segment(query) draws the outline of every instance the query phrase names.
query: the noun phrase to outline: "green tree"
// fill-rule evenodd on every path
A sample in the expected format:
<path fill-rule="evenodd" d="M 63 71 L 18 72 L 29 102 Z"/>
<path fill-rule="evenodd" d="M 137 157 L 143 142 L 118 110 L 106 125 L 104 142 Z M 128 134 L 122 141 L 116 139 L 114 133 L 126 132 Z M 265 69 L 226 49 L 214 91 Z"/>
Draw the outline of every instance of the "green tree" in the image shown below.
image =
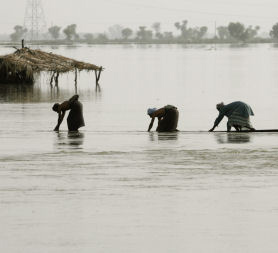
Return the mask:
<path fill-rule="evenodd" d="M 108 28 L 108 37 L 111 39 L 121 39 L 122 37 L 122 33 L 123 27 L 117 24 L 115 25 L 114 25 Z"/>
<path fill-rule="evenodd" d="M 183 22 L 177 22 L 174 24 L 175 26 L 180 32 L 181 33 L 180 36 L 183 40 L 187 40 L 189 36 L 189 32 L 187 27 L 188 21 L 186 20 L 181 21 Z"/>
<path fill-rule="evenodd" d="M 183 41 L 199 41 L 204 37 L 207 32 L 208 28 L 205 26 L 192 28 L 188 27 L 188 22 L 189 21 L 185 20 L 181 22 L 177 22 L 174 24 L 177 29 L 180 30 L 180 37 L 182 40 Z"/>
<path fill-rule="evenodd" d="M 254 39 L 252 38 L 256 37 L 257 34 L 260 28 L 259 26 L 255 26 L 253 29 L 253 26 L 249 26 L 245 31 L 247 39 Z"/>
<path fill-rule="evenodd" d="M 94 35 L 91 33 L 87 33 L 83 35 L 84 38 L 86 42 L 91 43 L 94 41 Z"/>
<path fill-rule="evenodd" d="M 230 38 L 230 34 L 227 26 L 219 26 L 218 28 L 217 26 L 217 31 L 219 39 L 222 40 L 228 39 Z"/>
<path fill-rule="evenodd" d="M 99 33 L 101 34 L 98 34 L 97 39 L 96 37 L 97 42 L 102 43 L 104 43 L 108 41 L 108 38 L 106 34 L 102 33 Z"/>
<path fill-rule="evenodd" d="M 23 26 L 17 25 L 14 28 L 15 32 L 14 30 L 14 33 L 11 34 L 10 37 L 12 41 L 17 42 L 21 40 L 27 32 L 27 29 L 22 27 Z"/>
<path fill-rule="evenodd" d="M 236 23 L 231 22 L 228 26 L 228 30 L 231 36 L 235 39 L 239 41 L 244 41 L 246 40 L 245 35 L 245 29 L 244 25 L 238 22 Z"/>
<path fill-rule="evenodd" d="M 206 34 L 208 30 L 209 29 L 205 26 L 201 26 L 203 27 L 198 27 L 194 28 L 193 39 L 198 40 L 198 41 L 202 39 L 203 39 L 203 38 Z"/>
<path fill-rule="evenodd" d="M 138 33 L 137 31 L 137 36 L 139 40 L 147 42 L 148 41 L 152 40 L 152 38 L 153 34 L 151 30 L 146 30 L 146 27 L 144 26 L 140 26 L 139 29 Z"/>
<path fill-rule="evenodd" d="M 126 41 L 133 33 L 133 31 L 129 28 L 124 28 L 122 31 L 122 36 Z"/>
<path fill-rule="evenodd" d="M 258 26 L 254 27 L 250 26 L 246 28 L 245 27 L 244 25 L 238 22 L 236 23 L 229 23 L 228 28 L 229 32 L 232 37 L 238 41 L 246 42 L 248 40 L 252 39 L 256 36 L 258 31 L 261 28 Z"/>
<path fill-rule="evenodd" d="M 171 32 L 164 32 L 163 35 L 163 41 L 164 41 L 168 43 L 172 42 L 174 39 L 173 33 Z"/>
<path fill-rule="evenodd" d="M 155 37 L 159 40 L 161 40 L 163 38 L 163 34 L 161 32 L 161 24 L 159 22 L 155 22 L 152 26 L 153 30 L 154 28 L 155 33 Z"/>
<path fill-rule="evenodd" d="M 272 30 L 270 32 L 270 36 L 276 40 L 278 40 L 278 23 L 276 23 L 276 24 L 272 26 Z"/>
<path fill-rule="evenodd" d="M 53 39 L 57 40 L 59 38 L 60 34 L 61 27 L 55 26 L 53 26 L 49 28 L 48 31 Z"/>
<path fill-rule="evenodd" d="M 75 24 L 70 24 L 72 25 L 68 25 L 63 31 L 66 36 L 67 41 L 68 40 L 72 40 L 74 38 L 75 40 L 79 38 L 79 36 L 76 31 L 77 25 Z"/>

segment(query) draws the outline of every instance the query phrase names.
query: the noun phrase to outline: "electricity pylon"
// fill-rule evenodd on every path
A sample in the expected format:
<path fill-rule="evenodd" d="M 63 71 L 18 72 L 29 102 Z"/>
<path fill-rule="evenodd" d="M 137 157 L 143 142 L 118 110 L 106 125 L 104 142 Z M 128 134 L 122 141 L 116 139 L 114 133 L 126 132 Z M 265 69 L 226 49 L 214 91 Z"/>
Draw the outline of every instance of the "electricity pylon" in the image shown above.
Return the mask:
<path fill-rule="evenodd" d="M 24 26 L 28 31 L 28 37 L 31 41 L 38 40 L 39 38 L 39 34 L 45 32 L 46 30 L 46 23 L 42 4 L 41 0 L 27 0 L 26 5 L 24 22 Z"/>

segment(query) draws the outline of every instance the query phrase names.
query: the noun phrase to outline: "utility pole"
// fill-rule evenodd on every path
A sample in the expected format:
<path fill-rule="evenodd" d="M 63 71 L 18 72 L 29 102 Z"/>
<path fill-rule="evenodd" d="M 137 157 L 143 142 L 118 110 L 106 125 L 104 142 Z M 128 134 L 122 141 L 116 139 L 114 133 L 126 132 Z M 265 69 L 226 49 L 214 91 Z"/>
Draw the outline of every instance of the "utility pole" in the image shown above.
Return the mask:
<path fill-rule="evenodd" d="M 24 22 L 24 26 L 28 31 L 28 37 L 31 41 L 38 40 L 39 38 L 39 33 L 42 33 L 46 31 L 46 24 L 42 2 L 41 0 L 27 0 L 26 5 Z"/>

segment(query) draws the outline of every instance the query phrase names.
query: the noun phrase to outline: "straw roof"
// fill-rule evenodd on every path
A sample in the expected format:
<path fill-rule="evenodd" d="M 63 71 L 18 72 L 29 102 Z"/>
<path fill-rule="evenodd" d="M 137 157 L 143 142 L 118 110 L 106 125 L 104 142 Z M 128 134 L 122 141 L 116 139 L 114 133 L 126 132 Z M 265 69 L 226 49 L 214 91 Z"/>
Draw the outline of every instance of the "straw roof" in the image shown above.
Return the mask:
<path fill-rule="evenodd" d="M 13 69 L 17 71 L 25 71 L 31 75 L 36 72 L 46 71 L 53 72 L 63 73 L 76 70 L 74 69 L 92 71 L 101 70 L 101 67 L 95 66 L 97 65 L 82 62 L 62 56 L 51 53 L 44 52 L 40 50 L 35 50 L 25 47 L 15 51 L 14 53 L 3 56 L 0 56 L 0 69 L 3 67 L 10 70 Z"/>

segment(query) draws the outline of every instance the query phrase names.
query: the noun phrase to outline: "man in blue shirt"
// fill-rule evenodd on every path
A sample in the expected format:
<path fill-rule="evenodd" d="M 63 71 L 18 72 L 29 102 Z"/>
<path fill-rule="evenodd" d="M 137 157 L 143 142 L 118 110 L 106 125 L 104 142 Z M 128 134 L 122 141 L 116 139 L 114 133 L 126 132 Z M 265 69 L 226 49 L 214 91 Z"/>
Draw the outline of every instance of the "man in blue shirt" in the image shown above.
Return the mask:
<path fill-rule="evenodd" d="M 217 127 L 219 123 L 220 123 L 224 116 L 228 117 L 227 127 L 227 131 L 229 132 L 233 126 L 237 131 L 242 131 L 242 128 L 246 128 L 252 131 L 254 131 L 255 130 L 251 124 L 250 121 L 250 115 L 254 116 L 253 110 L 252 109 L 249 105 L 245 103 L 240 101 L 236 101 L 231 103 L 227 105 L 224 105 L 224 103 L 217 104 L 216 107 L 219 112 L 219 114 L 214 123 L 214 126 L 208 131 L 214 131 L 215 127 Z"/>

